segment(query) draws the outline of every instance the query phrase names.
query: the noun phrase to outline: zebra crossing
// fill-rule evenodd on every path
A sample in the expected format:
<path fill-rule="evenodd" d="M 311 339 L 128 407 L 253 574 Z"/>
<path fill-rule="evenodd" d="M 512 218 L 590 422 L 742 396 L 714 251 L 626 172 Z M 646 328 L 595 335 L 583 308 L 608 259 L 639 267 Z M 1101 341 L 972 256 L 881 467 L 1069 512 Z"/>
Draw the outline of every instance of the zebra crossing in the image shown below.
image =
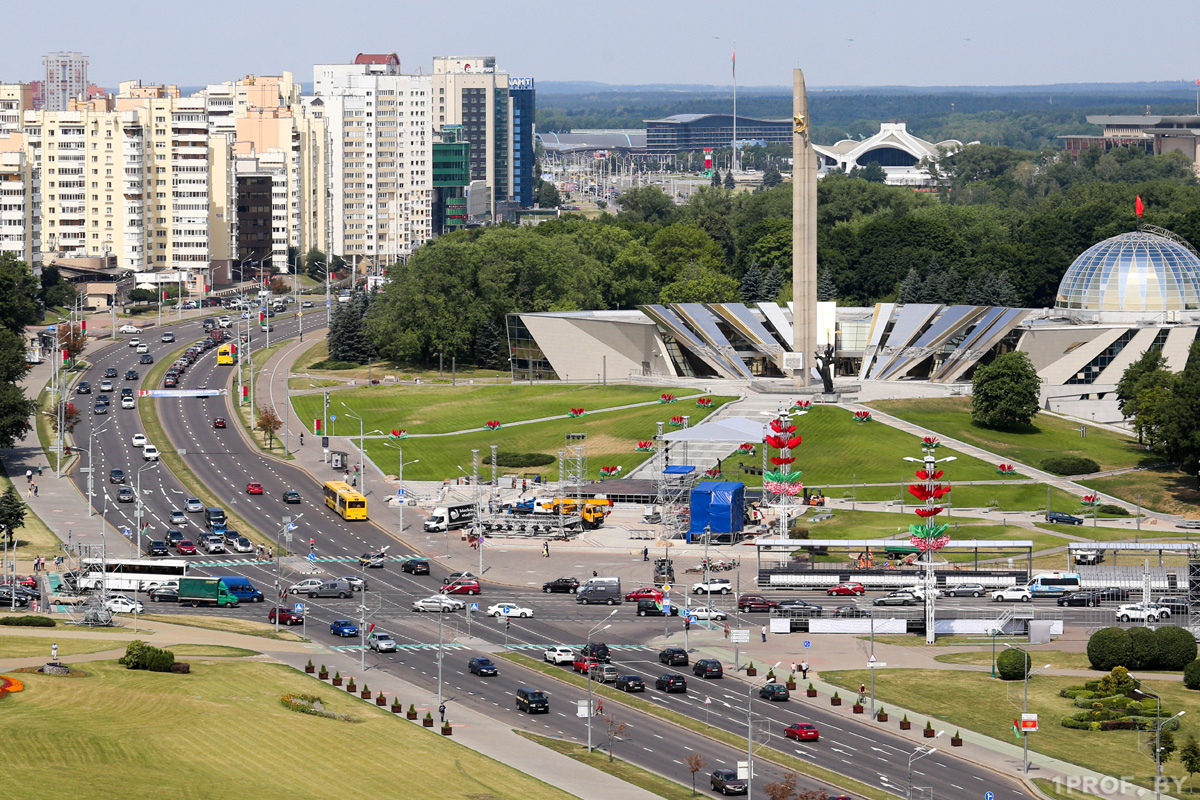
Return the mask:
<path fill-rule="evenodd" d="M 435 650 L 440 647 L 446 650 L 464 650 L 473 649 L 469 645 L 458 643 L 448 643 L 441 645 L 434 643 L 409 643 L 407 644 L 396 644 L 397 650 Z M 614 644 L 609 646 L 609 650 L 636 651 L 654 651 L 659 649 L 649 645 L 631 644 Z M 513 650 L 531 650 L 540 651 L 560 645 L 546 644 L 531 644 L 516 643 L 507 645 L 506 649 Z M 362 649 L 360 645 L 334 645 L 329 648 L 338 651 L 357 651 Z M 583 648 L 583 644 L 565 645 L 574 649 Z"/>
<path fill-rule="evenodd" d="M 271 560 L 256 560 L 248 558 L 244 559 L 212 560 L 188 561 L 193 567 L 203 567 L 246 566 L 271 564 Z M 302 559 L 316 563 L 338 563 L 359 562 L 359 558 L 354 556 L 315 556 L 310 559 L 306 557 Z M 400 556 L 388 556 L 384 560 L 399 563 L 413 559 L 423 558 L 416 554 Z"/>

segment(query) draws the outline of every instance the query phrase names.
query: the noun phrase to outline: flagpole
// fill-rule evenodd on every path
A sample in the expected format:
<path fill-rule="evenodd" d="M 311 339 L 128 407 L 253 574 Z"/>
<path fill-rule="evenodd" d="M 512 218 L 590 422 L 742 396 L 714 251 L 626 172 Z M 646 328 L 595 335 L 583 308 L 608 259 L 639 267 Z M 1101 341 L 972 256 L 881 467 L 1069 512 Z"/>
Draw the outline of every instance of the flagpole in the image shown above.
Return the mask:
<path fill-rule="evenodd" d="M 732 132 L 733 136 L 732 141 L 731 169 L 735 174 L 737 171 L 737 137 L 736 133 L 737 127 L 737 92 L 736 69 L 736 39 L 733 44 L 732 68 L 733 88 L 733 113 Z"/>

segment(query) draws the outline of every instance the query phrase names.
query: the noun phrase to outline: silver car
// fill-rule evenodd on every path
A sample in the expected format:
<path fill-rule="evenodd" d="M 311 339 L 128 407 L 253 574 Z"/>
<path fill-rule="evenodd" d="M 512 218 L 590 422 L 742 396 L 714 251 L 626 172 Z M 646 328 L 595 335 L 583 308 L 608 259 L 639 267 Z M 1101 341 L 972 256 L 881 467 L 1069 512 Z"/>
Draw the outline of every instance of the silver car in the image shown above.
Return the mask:
<path fill-rule="evenodd" d="M 380 653 L 389 652 L 395 652 L 397 648 L 396 642 L 389 634 L 381 632 L 377 632 L 373 634 L 368 646 L 370 649 Z"/>
<path fill-rule="evenodd" d="M 462 606 L 461 601 L 456 601 L 448 597 L 440 595 L 436 595 L 429 597 L 416 600 L 413 604 L 413 612 L 453 612 Z"/>
<path fill-rule="evenodd" d="M 200 513 L 204 511 L 205 505 L 197 498 L 187 498 L 185 505 L 185 510 L 190 513 Z"/>

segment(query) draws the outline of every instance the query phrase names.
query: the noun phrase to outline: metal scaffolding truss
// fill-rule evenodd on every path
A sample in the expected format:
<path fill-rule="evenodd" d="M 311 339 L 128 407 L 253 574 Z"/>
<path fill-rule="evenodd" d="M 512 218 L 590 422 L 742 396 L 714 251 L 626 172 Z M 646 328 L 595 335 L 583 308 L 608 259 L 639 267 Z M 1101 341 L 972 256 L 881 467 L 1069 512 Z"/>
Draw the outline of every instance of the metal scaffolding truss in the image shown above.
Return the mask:
<path fill-rule="evenodd" d="M 83 598 L 82 602 L 75 604 L 64 604 L 62 607 L 71 619 L 72 624 L 92 626 L 113 626 L 113 614 L 107 607 L 108 592 L 105 574 L 107 570 L 106 545 L 95 545 L 77 545 L 72 549 L 64 549 L 68 571 L 75 573 L 74 584 L 71 588 L 74 595 Z M 93 588 L 82 588 L 90 584 Z"/>

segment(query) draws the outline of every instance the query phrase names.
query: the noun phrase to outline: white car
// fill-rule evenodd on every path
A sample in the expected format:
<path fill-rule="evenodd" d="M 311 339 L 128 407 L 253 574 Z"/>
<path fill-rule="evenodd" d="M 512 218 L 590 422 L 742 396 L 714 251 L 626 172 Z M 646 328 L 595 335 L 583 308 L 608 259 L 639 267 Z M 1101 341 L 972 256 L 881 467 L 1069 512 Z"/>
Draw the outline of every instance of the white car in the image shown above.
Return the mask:
<path fill-rule="evenodd" d="M 701 606 L 690 609 L 690 613 L 700 620 L 725 620 L 729 617 L 726 612 L 707 606 Z"/>
<path fill-rule="evenodd" d="M 1029 588 L 1024 586 L 1012 586 L 992 592 L 990 596 L 994 602 L 1030 602 L 1032 599 L 1032 594 Z"/>
<path fill-rule="evenodd" d="M 925 594 L 925 589 L 923 585 L 915 584 L 914 585 L 900 588 L 899 591 L 908 591 L 923 601 Z M 944 596 L 944 591 L 935 587 L 933 590 L 933 596 L 936 598 L 940 598 Z"/>
<path fill-rule="evenodd" d="M 502 616 L 506 617 L 529 618 L 533 617 L 533 610 L 513 603 L 498 603 L 487 608 L 487 615 L 499 618 Z"/>
<path fill-rule="evenodd" d="M 189 521 L 183 511 L 178 509 L 173 509 L 170 513 L 170 524 L 173 526 L 180 526 L 188 524 Z"/>
<path fill-rule="evenodd" d="M 189 513 L 199 513 L 205 510 L 204 504 L 197 498 L 187 498 L 185 505 L 185 511 Z"/>
<path fill-rule="evenodd" d="M 115 597 L 108 600 L 105 605 L 107 610 L 116 613 L 129 613 L 133 612 L 140 613 L 144 613 L 144 606 L 142 602 L 138 601 L 132 601 L 125 597 Z"/>
<path fill-rule="evenodd" d="M 136 409 L 135 399 L 131 396 L 126 396 L 121 398 L 121 409 Z"/>
<path fill-rule="evenodd" d="M 218 320 L 218 324 L 219 328 L 229 328 L 232 324 L 232 319 L 228 316 L 221 316 Z"/>
<path fill-rule="evenodd" d="M 254 551 L 254 546 L 247 537 L 240 536 L 232 542 L 231 546 L 234 551 L 240 553 L 248 553 Z"/>
<path fill-rule="evenodd" d="M 1152 604 L 1146 605 L 1141 603 L 1122 605 L 1117 609 L 1117 619 L 1122 622 L 1137 621 L 1144 621 L 1155 622 L 1170 615 L 1161 613 L 1166 609 Z"/>
<path fill-rule="evenodd" d="M 552 646 L 544 651 L 543 656 L 543 660 L 553 664 L 569 664 L 574 662 L 575 654 L 573 650 L 565 646 Z"/>
<path fill-rule="evenodd" d="M 127 341 L 127 345 L 130 347 L 137 347 L 141 344 L 141 340 L 138 338 L 132 338 Z"/>
<path fill-rule="evenodd" d="M 288 590 L 289 594 L 306 594 L 313 590 L 318 589 L 325 581 L 318 578 L 308 578 L 290 586 Z"/>
<path fill-rule="evenodd" d="M 148 441 L 144 433 L 135 433 L 132 438 L 131 441 L 132 446 L 140 448 L 144 447 Z"/>
<path fill-rule="evenodd" d="M 149 352 L 148 345 L 139 343 L 134 350 L 138 354 L 145 354 Z"/>
<path fill-rule="evenodd" d="M 153 444 L 147 443 L 143 448 L 143 459 L 150 462 L 151 460 L 158 461 L 160 453 L 157 447 Z"/>
<path fill-rule="evenodd" d="M 118 334 L 140 334 L 141 330 L 137 327 L 132 325 L 127 324 L 121 326 L 118 330 Z"/>
<path fill-rule="evenodd" d="M 455 604 L 450 598 L 440 595 L 435 595 L 430 597 L 419 599 L 413 602 L 412 610 L 415 612 L 452 612 L 456 610 Z"/>
<path fill-rule="evenodd" d="M 693 594 L 699 594 L 704 593 L 711 594 L 715 593 L 724 594 L 728 594 L 732 592 L 732 584 L 729 579 L 719 578 L 711 578 L 707 581 L 703 581 L 693 585 L 691 590 Z"/>

